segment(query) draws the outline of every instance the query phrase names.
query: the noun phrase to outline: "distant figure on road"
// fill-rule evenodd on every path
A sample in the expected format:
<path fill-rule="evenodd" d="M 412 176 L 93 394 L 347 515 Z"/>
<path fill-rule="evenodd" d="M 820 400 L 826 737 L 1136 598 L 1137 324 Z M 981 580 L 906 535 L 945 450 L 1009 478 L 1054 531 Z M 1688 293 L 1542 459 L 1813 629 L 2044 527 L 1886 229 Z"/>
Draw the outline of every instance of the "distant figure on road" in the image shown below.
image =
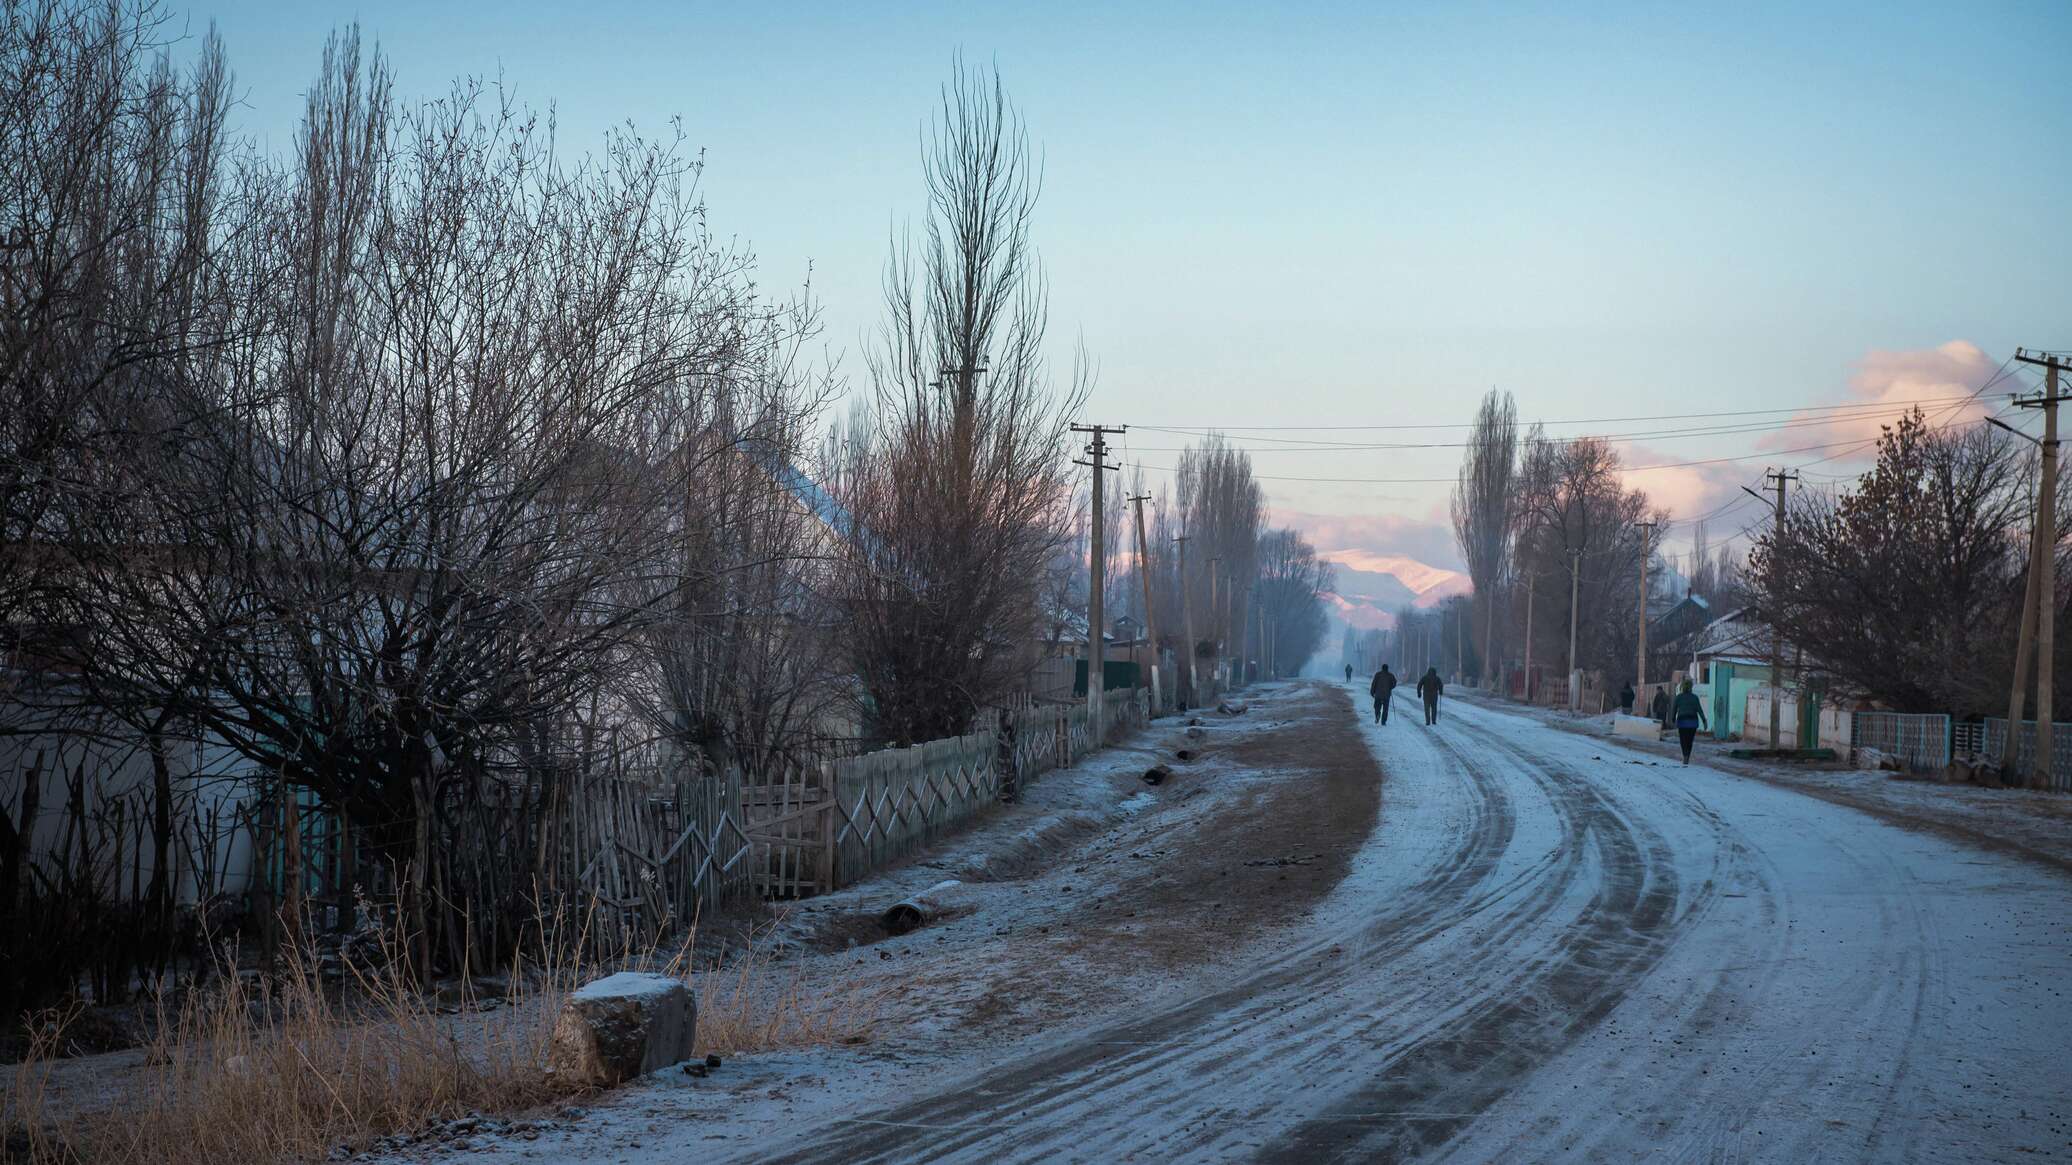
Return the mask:
<path fill-rule="evenodd" d="M 1417 689 L 1423 701 L 1426 725 L 1436 725 L 1438 721 L 1438 702 L 1443 690 L 1443 683 L 1435 667 L 1431 667 L 1418 682 Z"/>
<path fill-rule="evenodd" d="M 1631 714 L 1636 697 L 1635 692 L 1630 681 L 1623 684 L 1619 697 L 1620 708 L 1622 713 Z"/>
<path fill-rule="evenodd" d="M 1348 685 L 1352 682 L 1354 669 L 1349 663 L 1345 667 L 1345 674 Z"/>
<path fill-rule="evenodd" d="M 1701 726 L 1705 726 L 1705 717 L 1701 700 L 1693 693 L 1691 680 L 1684 680 L 1674 703 L 1673 712 L 1684 764 L 1688 765 L 1696 732 Z"/>
<path fill-rule="evenodd" d="M 1658 688 L 1652 702 L 1650 710 L 1652 717 L 1658 721 L 1663 729 L 1670 728 L 1671 701 L 1666 688 Z"/>
<path fill-rule="evenodd" d="M 1373 697 L 1375 722 L 1384 725 L 1388 724 L 1389 710 L 1393 692 L 1397 684 L 1397 679 L 1385 663 L 1373 678 L 1370 684 L 1370 693 Z"/>

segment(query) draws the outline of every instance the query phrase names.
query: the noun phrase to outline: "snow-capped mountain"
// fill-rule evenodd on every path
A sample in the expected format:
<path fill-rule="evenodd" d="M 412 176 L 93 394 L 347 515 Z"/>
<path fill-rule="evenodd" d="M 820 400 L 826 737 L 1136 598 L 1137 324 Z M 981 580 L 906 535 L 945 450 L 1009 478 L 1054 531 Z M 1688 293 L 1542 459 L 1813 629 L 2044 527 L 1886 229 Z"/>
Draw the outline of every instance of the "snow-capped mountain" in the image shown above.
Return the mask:
<path fill-rule="evenodd" d="M 1331 601 L 1332 613 L 1342 622 L 1359 629 L 1393 627 L 1395 611 L 1404 606 L 1431 607 L 1454 595 L 1469 593 L 1472 585 L 1464 573 L 1433 566 L 1410 557 L 1346 548 L 1319 553 L 1334 564 L 1338 591 Z"/>

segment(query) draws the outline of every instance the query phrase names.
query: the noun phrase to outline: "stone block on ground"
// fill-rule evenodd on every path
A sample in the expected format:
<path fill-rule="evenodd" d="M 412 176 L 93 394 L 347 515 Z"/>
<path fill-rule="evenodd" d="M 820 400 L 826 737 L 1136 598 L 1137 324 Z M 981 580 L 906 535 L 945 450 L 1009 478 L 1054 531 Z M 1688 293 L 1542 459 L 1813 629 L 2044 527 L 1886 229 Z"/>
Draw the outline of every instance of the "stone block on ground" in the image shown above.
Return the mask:
<path fill-rule="evenodd" d="M 1622 715 L 1614 715 L 1612 725 L 1613 735 L 1651 740 L 1659 740 L 1661 733 L 1660 722 L 1652 718 Z"/>
<path fill-rule="evenodd" d="M 695 1000 L 687 984 L 674 977 L 652 973 L 621 972 L 587 983 L 567 997 L 550 1042 L 549 1067 L 558 1077 L 600 1087 L 609 1087 L 681 1062 L 691 1057 L 695 1036 Z"/>

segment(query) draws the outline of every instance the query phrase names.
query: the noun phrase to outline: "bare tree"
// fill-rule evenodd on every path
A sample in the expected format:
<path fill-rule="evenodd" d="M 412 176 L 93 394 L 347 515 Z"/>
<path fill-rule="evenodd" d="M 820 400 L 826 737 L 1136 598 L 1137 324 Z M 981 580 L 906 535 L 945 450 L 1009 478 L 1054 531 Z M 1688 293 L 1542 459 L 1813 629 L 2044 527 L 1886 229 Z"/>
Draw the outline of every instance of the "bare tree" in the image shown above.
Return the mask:
<path fill-rule="evenodd" d="M 1807 489 L 1794 496 L 1782 536 L 1773 528 L 1758 537 L 1749 563 L 1755 604 L 1787 640 L 1846 691 L 1907 711 L 1997 712 L 2003 710 L 2024 581 L 2028 521 L 2034 487 L 2033 457 L 2010 440 L 1982 426 L 1956 431 L 1931 429 L 1917 410 L 1884 431 L 1876 464 L 1852 489 L 1837 495 Z"/>
<path fill-rule="evenodd" d="M 1617 454 L 1603 439 L 1546 440 L 1536 430 L 1525 439 L 1515 491 L 1517 522 L 1514 572 L 1523 572 L 1536 595 L 1534 659 L 1566 665 L 1572 629 L 1578 669 L 1628 674 L 1637 645 L 1637 613 L 1634 597 L 1643 544 L 1640 522 L 1668 520 L 1666 513 L 1651 508 L 1645 493 L 1624 487 Z"/>
<path fill-rule="evenodd" d="M 260 207 L 260 230 L 214 259 L 236 286 L 232 341 L 209 351 L 133 432 L 126 451 L 136 501 L 127 517 L 81 532 L 94 598 L 95 684 L 145 707 L 166 705 L 363 827 L 401 869 L 421 955 L 460 956 L 467 916 L 507 948 L 532 888 L 519 843 L 491 886 L 459 883 L 440 842 L 457 806 L 560 794 L 581 771 L 614 683 L 683 590 L 680 535 L 694 507 L 673 492 L 760 432 L 784 393 L 741 388 L 743 369 L 761 376 L 773 322 L 755 307 L 748 259 L 709 240 L 676 145 L 614 134 L 597 158 L 561 163 L 545 126 L 492 91 L 462 83 L 443 99 L 397 108 L 384 64 L 348 33 L 327 47 L 292 168 L 256 171 L 244 195 Z"/>
<path fill-rule="evenodd" d="M 0 6 L 0 653 L 65 654 L 66 593 L 75 583 L 62 503 L 92 498 L 96 510 L 120 512 L 124 503 L 105 470 L 135 416 L 194 353 L 221 342 L 224 282 L 213 267 L 212 234 L 233 229 L 222 206 L 228 78 L 220 43 L 211 33 L 185 73 L 169 61 L 168 17 L 152 2 L 6 2 Z"/>
<path fill-rule="evenodd" d="M 1335 576 L 1331 562 L 1318 558 L 1315 548 L 1292 529 L 1273 529 L 1259 536 L 1257 557 L 1259 608 L 1261 613 L 1263 654 L 1270 675 L 1296 675 L 1321 646 L 1327 626 L 1322 600 L 1335 589 Z"/>
<path fill-rule="evenodd" d="M 1473 584 L 1474 620 L 1479 627 L 1485 674 L 1493 678 L 1495 626 L 1499 591 L 1508 581 L 1511 541 L 1515 525 L 1513 510 L 1518 448 L 1518 426 L 1515 402 L 1509 394 L 1493 389 L 1483 399 L 1471 431 L 1451 504 L 1454 531 Z"/>
<path fill-rule="evenodd" d="M 1249 455 L 1212 435 L 1182 453 L 1175 477 L 1176 500 L 1189 541 L 1183 585 L 1195 616 L 1197 642 L 1192 649 L 1205 667 L 1232 653 L 1243 654 L 1247 616 L 1257 572 L 1258 537 L 1265 520 L 1265 497 L 1252 472 Z M 1244 682 L 1243 658 L 1234 661 L 1232 683 Z"/>
<path fill-rule="evenodd" d="M 868 365 L 878 411 L 872 440 L 850 448 L 851 460 L 836 477 L 858 534 L 847 541 L 842 584 L 851 653 L 876 736 L 903 743 L 963 734 L 978 711 L 1017 688 L 1041 631 L 1044 579 L 1069 537 L 1070 478 L 1065 439 L 1071 413 L 1084 398 L 1088 372 L 1082 359 L 1069 391 L 1056 391 L 1045 359 L 1046 293 L 1029 233 L 1041 180 L 1022 123 L 996 74 L 957 64 L 923 154 L 931 207 L 922 242 L 900 241 L 886 271 L 887 320 Z"/>

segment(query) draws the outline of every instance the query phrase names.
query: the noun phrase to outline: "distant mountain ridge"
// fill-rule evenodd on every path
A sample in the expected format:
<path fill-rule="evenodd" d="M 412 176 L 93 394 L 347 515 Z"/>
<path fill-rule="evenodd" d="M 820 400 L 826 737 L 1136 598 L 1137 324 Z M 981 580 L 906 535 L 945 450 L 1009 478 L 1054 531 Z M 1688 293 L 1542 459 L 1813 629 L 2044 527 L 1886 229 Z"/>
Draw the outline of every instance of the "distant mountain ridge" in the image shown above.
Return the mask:
<path fill-rule="evenodd" d="M 1431 565 L 1404 555 L 1383 554 L 1365 550 L 1347 549 L 1319 553 L 1333 563 L 1338 590 L 1331 603 L 1331 613 L 1338 621 L 1358 629 L 1393 628 L 1395 611 L 1408 604 L 1424 609 L 1472 589 L 1465 573 Z"/>

